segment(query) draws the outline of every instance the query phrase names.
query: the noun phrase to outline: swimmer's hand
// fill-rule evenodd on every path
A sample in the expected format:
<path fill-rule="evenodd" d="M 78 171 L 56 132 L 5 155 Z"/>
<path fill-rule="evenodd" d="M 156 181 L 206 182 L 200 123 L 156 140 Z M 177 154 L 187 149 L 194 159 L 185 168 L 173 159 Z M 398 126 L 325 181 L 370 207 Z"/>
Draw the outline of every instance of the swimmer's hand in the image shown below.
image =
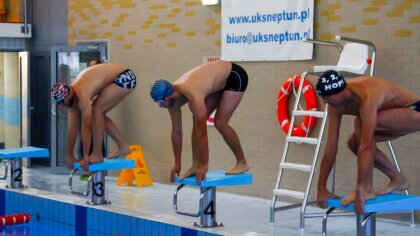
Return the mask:
<path fill-rule="evenodd" d="M 171 168 L 170 177 L 170 182 L 174 182 L 174 180 L 175 176 L 179 176 L 180 174 L 181 169 L 181 165 L 179 164 L 173 164 L 175 165 Z"/>

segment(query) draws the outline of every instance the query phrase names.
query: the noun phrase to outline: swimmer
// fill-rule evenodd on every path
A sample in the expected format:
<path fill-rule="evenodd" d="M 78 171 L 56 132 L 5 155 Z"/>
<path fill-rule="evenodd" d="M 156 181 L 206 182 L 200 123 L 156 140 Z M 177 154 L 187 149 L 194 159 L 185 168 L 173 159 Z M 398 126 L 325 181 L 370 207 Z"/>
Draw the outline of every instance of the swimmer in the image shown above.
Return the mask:
<path fill-rule="evenodd" d="M 118 145 L 118 150 L 106 158 L 113 158 L 126 155 L 131 152 L 129 146 L 115 124 L 106 114 L 136 88 L 136 76 L 131 70 L 121 65 L 115 64 L 99 64 L 87 68 L 80 73 L 71 85 L 64 83 L 58 83 L 54 85 L 51 91 L 51 96 L 59 105 L 67 107 L 69 112 L 67 147 L 67 157 L 69 170 L 73 168 L 73 163 L 77 161 L 74 156 L 73 151 L 76 141 L 79 124 L 79 117 L 81 114 L 81 132 L 83 148 L 83 159 L 80 164 L 86 171 L 89 164 L 95 163 L 103 161 L 102 147 L 103 143 L 103 138 L 105 130 Z"/>
<path fill-rule="evenodd" d="M 317 93 L 321 96 L 324 103 L 328 105 L 328 136 L 321 164 L 318 185 L 317 202 L 319 206 L 325 208 L 327 198 L 339 198 L 329 191 L 326 186 L 328 177 L 335 162 L 338 149 L 339 132 L 342 116 L 347 115 L 355 116 L 354 123 L 354 131 L 348 139 L 348 145 L 350 149 L 357 157 L 357 185 L 355 191 L 346 196 L 340 203 L 345 206 L 354 201 L 354 209 L 357 214 L 363 213 L 365 201 L 374 198 L 378 194 L 386 194 L 392 191 L 402 191 L 408 189 L 408 181 L 389 161 L 385 154 L 375 144 L 379 142 L 389 141 L 420 130 L 420 97 L 408 90 L 380 77 L 361 76 L 353 79 L 345 80 L 341 74 L 335 71 L 327 71 L 319 77 L 316 87 Z M 390 178 L 390 182 L 376 193 L 372 187 L 373 167 L 377 168 Z"/>
<path fill-rule="evenodd" d="M 154 82 L 151 88 L 151 97 L 160 107 L 167 108 L 171 117 L 172 129 L 171 137 L 175 161 L 170 173 L 170 180 L 172 183 L 176 174 L 180 180 L 195 175 L 197 180 L 198 185 L 201 180 L 205 180 L 205 176 L 208 170 L 208 158 L 209 154 L 207 128 L 206 122 L 212 112 L 217 109 L 214 122 L 215 127 L 219 131 L 234 154 L 236 158 L 236 165 L 225 174 L 239 174 L 249 170 L 238 136 L 234 130 L 229 124 L 229 120 L 239 104 L 247 87 L 248 81 L 248 77 L 246 71 L 240 66 L 230 62 L 220 60 L 201 65 L 187 72 L 172 84 L 165 80 L 158 80 Z M 189 108 L 193 115 L 192 144 L 193 161 L 192 165 L 184 174 L 180 175 L 181 165 L 182 133 L 182 122 L 181 107 L 188 103 Z"/>

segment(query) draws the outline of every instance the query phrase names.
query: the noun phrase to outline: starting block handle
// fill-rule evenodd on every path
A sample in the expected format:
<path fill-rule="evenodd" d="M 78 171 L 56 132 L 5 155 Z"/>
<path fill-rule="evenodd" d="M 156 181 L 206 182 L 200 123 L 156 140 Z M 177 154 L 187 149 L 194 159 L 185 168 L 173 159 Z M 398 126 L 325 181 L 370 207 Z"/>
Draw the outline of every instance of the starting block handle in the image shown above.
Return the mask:
<path fill-rule="evenodd" d="M 83 192 L 75 191 L 73 189 L 72 183 L 73 184 L 72 178 L 73 180 L 73 175 L 79 170 L 77 169 L 73 169 L 70 174 L 69 181 L 69 188 L 71 193 L 74 194 L 78 195 L 87 196 L 90 194 L 91 184 L 92 180 L 91 182 L 92 175 L 97 172 L 94 172 L 91 176 L 90 175 L 88 180 L 86 192 Z"/>
<path fill-rule="evenodd" d="M 361 215 L 357 215 L 356 221 L 357 225 L 357 236 L 375 236 L 376 234 L 376 213 L 372 212 L 364 215 L 362 213 Z"/>
<path fill-rule="evenodd" d="M 184 184 L 182 184 L 178 186 L 174 193 L 173 198 L 173 205 L 174 211 L 178 214 L 189 216 L 196 217 L 200 216 L 201 210 L 200 212 L 201 206 L 201 202 L 202 195 L 200 198 L 200 205 L 199 209 L 197 213 L 183 212 L 178 210 L 177 201 L 178 192 L 186 185 Z"/>
<path fill-rule="evenodd" d="M 9 168 L 8 167 L 10 164 L 10 160 L 5 160 L 4 163 L 5 161 L 5 167 L 4 176 L 0 177 L 0 180 L 5 180 L 7 179 L 8 171 Z M 1 160 L 2 161 L 3 163 L 3 160 Z"/>
<path fill-rule="evenodd" d="M 329 215 L 337 208 L 333 207 L 330 207 L 332 208 L 329 208 L 325 214 L 324 214 L 322 222 L 322 236 L 327 236 L 327 220 Z"/>

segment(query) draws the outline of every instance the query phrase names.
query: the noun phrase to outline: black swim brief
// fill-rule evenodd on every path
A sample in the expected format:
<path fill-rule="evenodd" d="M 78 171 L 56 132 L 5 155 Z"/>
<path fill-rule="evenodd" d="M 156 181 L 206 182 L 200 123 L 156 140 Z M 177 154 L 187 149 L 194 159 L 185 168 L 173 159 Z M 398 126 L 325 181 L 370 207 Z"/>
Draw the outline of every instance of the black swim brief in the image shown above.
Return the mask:
<path fill-rule="evenodd" d="M 410 106 L 409 107 L 414 110 L 420 112 L 420 100 Z"/>
<path fill-rule="evenodd" d="M 224 90 L 242 92 L 246 90 L 248 82 L 248 76 L 246 72 L 243 68 L 238 65 L 234 63 L 232 63 L 232 69 L 230 75 L 227 80 Z"/>
<path fill-rule="evenodd" d="M 117 86 L 127 89 L 134 89 L 136 86 L 136 77 L 134 73 L 129 69 L 126 69 L 126 70 L 122 72 L 119 74 L 114 82 Z"/>

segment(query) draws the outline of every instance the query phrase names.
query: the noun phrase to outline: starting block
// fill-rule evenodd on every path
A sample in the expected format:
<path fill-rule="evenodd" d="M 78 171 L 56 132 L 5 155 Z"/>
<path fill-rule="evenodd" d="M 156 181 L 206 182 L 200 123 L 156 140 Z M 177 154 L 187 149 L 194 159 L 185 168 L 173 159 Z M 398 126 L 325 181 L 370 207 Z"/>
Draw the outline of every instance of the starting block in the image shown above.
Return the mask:
<path fill-rule="evenodd" d="M 10 188 L 20 188 L 27 187 L 22 184 L 22 177 L 23 173 L 22 164 L 22 158 L 49 158 L 49 153 L 48 149 L 42 148 L 33 147 L 29 146 L 30 147 L 13 148 L 0 150 L 0 159 L 7 159 L 5 166 L 4 176 L 0 178 L 2 180 L 6 180 L 8 172 L 8 166 L 10 165 L 11 172 L 10 179 Z"/>
<path fill-rule="evenodd" d="M 117 170 L 135 167 L 135 160 L 128 160 L 124 158 L 118 158 L 110 159 L 104 158 L 104 161 L 99 163 L 91 164 L 88 167 L 88 171 L 92 173 L 88 180 L 86 191 L 82 192 L 74 191 L 72 186 L 73 182 L 73 175 L 79 170 L 83 170 L 79 163 L 73 163 L 73 169 L 70 174 L 69 179 L 69 183 L 70 193 L 85 196 L 91 195 L 90 196 L 91 201 L 87 201 L 88 204 L 96 205 L 105 204 L 110 204 L 110 202 L 105 199 L 105 171 L 112 170 Z"/>
<path fill-rule="evenodd" d="M 216 187 L 222 186 L 248 185 L 252 184 L 252 175 L 248 173 L 244 173 L 235 175 L 226 175 L 224 171 L 211 171 L 207 172 L 205 181 L 201 181 L 199 185 L 196 184 L 196 176 L 186 178 L 181 181 L 176 177 L 174 182 L 180 184 L 176 190 L 173 196 L 173 207 L 176 213 L 189 216 L 196 217 L 200 216 L 200 224 L 194 223 L 194 226 L 205 227 L 214 227 L 223 226 L 223 224 L 218 224 L 216 221 Z M 183 212 L 178 210 L 177 201 L 178 192 L 186 185 L 200 187 L 201 192 L 198 212 L 196 213 Z"/>
<path fill-rule="evenodd" d="M 365 211 L 363 215 L 357 215 L 357 236 L 376 236 L 376 214 L 379 213 L 399 212 L 406 211 L 420 210 L 420 196 L 401 194 L 397 194 L 391 193 L 389 194 L 376 196 L 376 198 L 371 200 L 367 200 L 365 204 Z M 328 199 L 327 204 L 330 208 L 325 214 L 323 220 L 322 231 L 322 235 L 326 235 L 327 221 L 328 215 L 330 214 L 337 208 L 350 211 L 354 211 L 354 207 L 353 203 L 345 207 L 340 205 L 341 199 Z"/>

